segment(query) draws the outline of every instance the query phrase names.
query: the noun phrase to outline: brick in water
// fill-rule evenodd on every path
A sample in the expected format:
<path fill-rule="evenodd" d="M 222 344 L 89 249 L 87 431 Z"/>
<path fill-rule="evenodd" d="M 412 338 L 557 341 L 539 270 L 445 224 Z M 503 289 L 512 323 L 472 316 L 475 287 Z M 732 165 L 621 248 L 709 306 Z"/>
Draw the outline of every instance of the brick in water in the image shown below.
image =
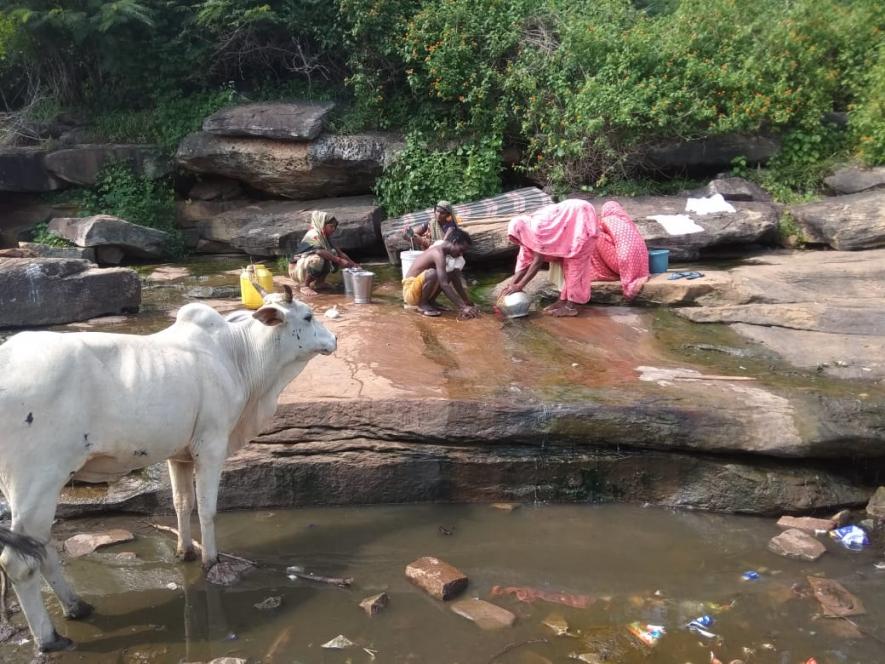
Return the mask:
<path fill-rule="evenodd" d="M 818 530 L 828 531 L 833 529 L 835 524 L 832 519 L 826 519 L 810 517 L 804 517 L 782 516 L 776 524 L 783 529 L 798 529 L 813 534 Z"/>
<path fill-rule="evenodd" d="M 517 618 L 513 613 L 501 607 L 477 598 L 456 601 L 450 606 L 453 612 L 473 622 L 483 630 L 495 630 L 512 626 Z"/>
<path fill-rule="evenodd" d="M 459 570 L 453 566 L 434 557 L 428 556 L 417 559 L 405 567 L 405 574 L 410 581 L 438 599 L 446 601 L 463 591 L 468 584 L 468 578 Z"/>

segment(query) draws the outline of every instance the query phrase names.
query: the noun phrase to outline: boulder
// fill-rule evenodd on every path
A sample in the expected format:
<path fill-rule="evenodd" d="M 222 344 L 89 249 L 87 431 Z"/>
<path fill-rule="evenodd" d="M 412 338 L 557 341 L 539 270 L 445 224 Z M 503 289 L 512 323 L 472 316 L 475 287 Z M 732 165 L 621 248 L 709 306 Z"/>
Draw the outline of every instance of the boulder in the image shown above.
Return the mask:
<path fill-rule="evenodd" d="M 866 509 L 866 513 L 878 519 L 885 519 L 885 486 L 879 486 L 875 493 L 870 499 L 867 504 Z"/>
<path fill-rule="evenodd" d="M 704 172 L 716 171 L 731 167 L 734 158 L 743 157 L 748 164 L 764 163 L 780 151 L 781 143 L 779 139 L 773 136 L 737 134 L 724 134 L 696 140 L 682 141 L 666 141 L 650 145 L 641 150 L 635 161 L 644 168 L 657 171 Z"/>
<path fill-rule="evenodd" d="M 826 552 L 825 546 L 812 536 L 798 529 L 789 529 L 771 539 L 768 544 L 768 549 L 774 553 L 785 557 L 807 561 L 815 561 Z"/>
<path fill-rule="evenodd" d="M 46 168 L 59 179 L 72 184 L 89 187 L 96 184 L 98 174 L 105 165 L 116 163 L 127 163 L 137 175 L 153 179 L 163 177 L 171 172 L 171 163 L 156 146 L 148 145 L 97 144 L 93 145 L 83 145 L 50 152 L 45 159 Z"/>
<path fill-rule="evenodd" d="M 239 137 L 247 136 L 296 141 L 309 141 L 315 139 L 323 129 L 325 118 L 335 105 L 331 102 L 318 102 L 301 101 L 293 102 L 257 103 L 234 106 L 220 110 L 205 119 L 203 123 L 203 131 L 217 135 Z"/>
<path fill-rule="evenodd" d="M 188 135 L 180 144 L 176 156 L 178 163 L 189 170 L 239 179 L 256 189 L 287 198 L 302 200 L 343 195 L 369 194 L 384 166 L 404 147 L 402 138 L 394 134 L 372 133 L 345 136 L 323 135 L 311 142 L 291 142 L 260 138 L 227 137 L 202 132 Z"/>
<path fill-rule="evenodd" d="M 54 191 L 68 186 L 49 171 L 45 163 L 47 154 L 45 149 L 33 147 L 2 147 L 0 151 L 0 192 L 43 192 Z"/>
<path fill-rule="evenodd" d="M 256 204 L 233 210 L 213 219 L 208 225 L 198 225 L 203 238 L 217 242 L 224 242 L 226 231 L 231 232 L 228 242 L 231 246 L 248 254 L 258 256 L 271 256 L 288 255 L 293 252 L 310 226 L 310 215 L 313 210 L 327 211 L 339 221 L 338 229 L 332 239 L 335 245 L 346 251 L 368 251 L 379 247 L 381 238 L 379 227 L 383 215 L 382 210 L 371 196 L 352 197 L 298 202 L 294 201 L 275 201 Z M 204 228 L 209 229 L 208 233 L 203 232 Z"/>
<path fill-rule="evenodd" d="M 726 201 L 744 201 L 770 202 L 772 198 L 762 187 L 755 183 L 740 177 L 722 175 L 711 181 L 705 189 L 698 193 L 702 196 L 711 196 L 720 193 Z"/>
<path fill-rule="evenodd" d="M 135 270 L 121 268 L 99 269 L 86 260 L 55 258 L 37 258 L 33 259 L 0 259 L 0 327 L 30 327 L 60 324 L 137 310 L 141 302 L 141 283 Z"/>
<path fill-rule="evenodd" d="M 686 198 L 674 196 L 645 196 L 641 197 L 616 199 L 632 217 L 649 247 L 670 249 L 670 261 L 695 260 L 707 251 L 728 246 L 758 244 L 772 244 L 776 240 L 778 220 L 778 208 L 769 203 L 736 201 L 731 204 L 737 209 L 735 213 L 716 213 L 704 215 L 685 212 Z M 685 234 L 671 235 L 661 223 L 650 218 L 659 215 L 684 215 L 704 230 Z M 607 199 L 591 199 L 586 194 L 576 193 L 571 196 L 594 202 L 598 213 Z"/>
<path fill-rule="evenodd" d="M 414 561 L 406 566 L 405 571 L 406 576 L 411 582 L 424 590 L 433 597 L 445 601 L 451 599 L 465 589 L 468 584 L 468 579 L 465 574 L 453 566 L 435 557 L 425 556 Z"/>
<path fill-rule="evenodd" d="M 867 168 L 854 165 L 838 168 L 833 174 L 824 179 L 825 185 L 837 195 L 851 194 L 885 186 L 885 166 L 879 166 Z"/>
<path fill-rule="evenodd" d="M 885 190 L 878 189 L 855 194 L 827 198 L 817 202 L 790 206 L 787 212 L 796 220 L 802 241 L 812 244 L 826 244 L 837 250 L 852 250 L 868 249 L 885 246 Z"/>
<path fill-rule="evenodd" d="M 90 217 L 72 218 L 56 218 L 49 223 L 49 230 L 80 247 L 93 247 L 100 249 L 111 246 L 129 256 L 140 258 L 162 258 L 167 254 L 170 237 L 168 233 L 132 223 L 111 215 L 95 215 Z M 104 257 L 109 260 L 110 255 Z"/>
<path fill-rule="evenodd" d="M 194 184 L 188 192 L 188 198 L 194 201 L 228 201 L 240 198 L 242 195 L 242 187 L 239 181 L 227 178 L 215 177 L 210 176 L 202 179 Z"/>
<path fill-rule="evenodd" d="M 516 620 L 515 614 L 503 608 L 489 602 L 477 598 L 455 601 L 450 607 L 453 612 L 473 622 L 483 630 L 494 630 L 511 627 Z"/>

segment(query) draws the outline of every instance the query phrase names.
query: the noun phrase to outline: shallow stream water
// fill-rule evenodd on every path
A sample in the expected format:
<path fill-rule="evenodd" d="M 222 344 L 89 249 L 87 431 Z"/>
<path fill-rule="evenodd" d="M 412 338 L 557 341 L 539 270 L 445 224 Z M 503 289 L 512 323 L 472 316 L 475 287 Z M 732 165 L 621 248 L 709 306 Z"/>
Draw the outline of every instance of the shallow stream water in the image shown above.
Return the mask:
<path fill-rule="evenodd" d="M 826 540 L 828 551 L 817 563 L 794 562 L 766 551 L 766 542 L 779 531 L 771 519 L 673 511 L 632 506 L 526 505 L 509 513 L 488 505 L 426 505 L 304 509 L 218 515 L 219 548 L 253 559 L 261 565 L 233 587 L 213 586 L 202 580 L 199 564 L 174 561 L 174 539 L 147 527 L 146 522 L 123 516 L 64 522 L 55 531 L 60 539 L 77 532 L 116 527 L 133 529 L 138 539 L 66 563 L 66 574 L 97 610 L 86 622 L 64 622 L 53 599 L 49 600 L 58 629 L 78 643 L 78 649 L 52 658 L 59 662 L 159 662 L 204 661 L 223 656 L 245 657 L 249 662 L 320 663 L 419 662 L 429 664 L 533 664 L 581 661 L 632 663 L 645 662 L 707 664 L 712 650 L 725 664 L 736 658 L 748 663 L 801 664 L 813 656 L 819 664 L 885 662 L 885 649 L 875 637 L 885 638 L 885 571 L 874 570 L 875 549 L 854 553 Z M 518 616 L 513 627 L 486 632 L 408 582 L 403 573 L 406 564 L 424 555 L 435 555 L 462 570 L 471 580 L 462 598 L 479 597 L 506 608 Z M 868 614 L 853 619 L 867 637 L 843 620 L 820 618 L 817 601 L 804 593 L 806 575 L 820 575 L 837 580 L 864 602 Z M 493 595 L 494 585 L 566 593 L 587 602 L 584 609 L 538 599 L 525 603 L 512 594 Z M 286 578 L 285 568 L 293 564 L 325 576 L 354 577 L 353 586 L 345 588 Z M 652 648 L 642 644 L 626 630 L 633 621 L 663 625 L 666 632 Z M 371 618 L 358 607 L 360 599 L 384 591 L 391 597 L 387 608 Z M 11 664 L 30 661 L 31 644 L 0 646 L 0 659 Z M 704 638 L 688 631 L 684 625 L 702 614 L 712 615 L 715 638 Z M 341 633 L 357 645 L 339 652 L 321 646 Z M 566 621 L 569 634 L 558 636 L 543 622 L 552 617 Z M 280 608 L 261 611 L 254 606 L 269 597 L 282 597 Z M 747 569 L 760 572 L 760 580 L 747 582 L 740 577 Z M 137 561 L 117 560 L 120 551 L 136 551 Z"/>

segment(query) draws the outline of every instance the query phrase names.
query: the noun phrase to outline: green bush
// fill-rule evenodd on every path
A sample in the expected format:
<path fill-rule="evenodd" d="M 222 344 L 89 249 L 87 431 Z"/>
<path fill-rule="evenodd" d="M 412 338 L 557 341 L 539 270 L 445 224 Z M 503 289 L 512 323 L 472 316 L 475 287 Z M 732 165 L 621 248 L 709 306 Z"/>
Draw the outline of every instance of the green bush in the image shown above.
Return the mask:
<path fill-rule="evenodd" d="M 175 204 L 172 186 L 166 181 L 137 176 L 127 164 L 117 163 L 104 167 L 99 174 L 95 187 L 84 191 L 80 203 L 81 215 L 107 214 L 116 216 L 132 223 L 164 231 L 170 235 L 168 250 L 171 257 L 178 257 L 184 254 L 184 244 L 181 232 L 175 223 Z"/>
<path fill-rule="evenodd" d="M 38 244 L 54 247 L 67 247 L 74 246 L 74 244 L 48 230 L 48 222 L 42 222 L 34 226 L 31 232 L 31 241 Z"/>
<path fill-rule="evenodd" d="M 407 137 L 407 148 L 384 173 L 377 183 L 376 192 L 380 202 L 390 216 L 394 216 L 432 206 L 437 200 L 444 199 L 457 203 L 474 200 L 495 194 L 500 191 L 501 137 L 486 137 L 450 148 L 436 147 L 420 134 L 414 133 Z"/>

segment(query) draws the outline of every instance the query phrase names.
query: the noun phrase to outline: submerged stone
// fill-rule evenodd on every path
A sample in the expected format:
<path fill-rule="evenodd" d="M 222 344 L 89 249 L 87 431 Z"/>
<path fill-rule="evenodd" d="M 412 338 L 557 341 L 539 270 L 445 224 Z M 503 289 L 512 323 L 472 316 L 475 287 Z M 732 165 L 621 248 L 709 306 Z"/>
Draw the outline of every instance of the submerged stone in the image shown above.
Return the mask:
<path fill-rule="evenodd" d="M 509 627 L 513 625 L 516 619 L 515 614 L 501 607 L 477 598 L 472 598 L 455 602 L 451 606 L 451 610 L 457 614 L 473 622 L 483 630 L 495 630 Z"/>
<path fill-rule="evenodd" d="M 813 534 L 817 531 L 828 531 L 833 529 L 835 525 L 833 520 L 810 517 L 804 517 L 782 516 L 777 523 L 778 527 L 785 529 L 796 529 Z"/>
<path fill-rule="evenodd" d="M 815 561 L 826 552 L 826 547 L 812 536 L 798 529 L 789 529 L 771 539 L 768 544 L 768 549 L 774 553 L 785 557 L 809 561 Z"/>
<path fill-rule="evenodd" d="M 122 529 L 114 529 L 105 532 L 87 533 L 83 533 L 75 535 L 67 539 L 64 543 L 64 549 L 68 556 L 74 558 L 83 556 L 93 552 L 98 548 L 123 542 L 133 541 L 134 536 L 130 531 Z"/>
<path fill-rule="evenodd" d="M 371 596 L 367 597 L 358 604 L 370 616 L 380 613 L 387 605 L 389 601 L 389 596 L 384 592 Z"/>

